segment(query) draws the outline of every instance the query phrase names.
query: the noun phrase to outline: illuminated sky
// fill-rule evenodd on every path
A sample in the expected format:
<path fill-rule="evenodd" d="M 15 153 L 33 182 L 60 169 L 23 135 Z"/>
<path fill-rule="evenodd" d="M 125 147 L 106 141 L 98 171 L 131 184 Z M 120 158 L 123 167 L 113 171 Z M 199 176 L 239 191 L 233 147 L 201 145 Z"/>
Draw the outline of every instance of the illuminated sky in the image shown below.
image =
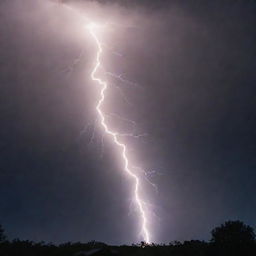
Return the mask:
<path fill-rule="evenodd" d="M 53 2 L 29 0 L 19 0 L 0 2 L 0 51 L 1 55 L 0 74 L 1 91 L 0 96 L 1 127 L 0 132 L 0 221 L 10 238 L 53 241 L 52 242 L 97 240 L 115 244 L 136 242 L 138 238 L 138 220 L 133 210 L 132 197 L 129 180 L 120 170 L 121 163 L 111 143 L 106 138 L 102 149 L 100 132 L 95 121 L 95 106 L 98 95 L 90 80 L 96 50 L 84 26 L 82 17 L 109 25 L 102 35 L 106 51 L 102 57 L 105 71 L 123 75 L 131 83 L 122 83 L 109 74 L 104 77 L 112 84 L 106 100 L 106 111 L 110 114 L 109 119 L 114 128 L 129 132 L 126 124 L 114 117 L 118 115 L 136 121 L 136 132 L 149 134 L 138 139 L 125 139 L 130 149 L 129 153 L 134 164 L 153 173 L 148 179 L 158 185 L 158 193 L 148 184 L 142 194 L 152 206 L 151 228 L 156 242 L 190 239 L 208 239 L 211 228 L 229 219 L 239 219 L 255 227 L 256 203 L 255 147 L 256 143 L 255 97 L 256 65 L 255 4 L 229 1 L 216 1 L 212 3 L 200 0 L 184 4 L 173 1 L 171 6 L 160 0 L 157 7 L 141 1 L 120 5 L 118 1 L 90 4 L 86 1 L 66 1 L 80 13 L 72 12 Z M 95 136 L 92 140 L 95 125 Z"/>

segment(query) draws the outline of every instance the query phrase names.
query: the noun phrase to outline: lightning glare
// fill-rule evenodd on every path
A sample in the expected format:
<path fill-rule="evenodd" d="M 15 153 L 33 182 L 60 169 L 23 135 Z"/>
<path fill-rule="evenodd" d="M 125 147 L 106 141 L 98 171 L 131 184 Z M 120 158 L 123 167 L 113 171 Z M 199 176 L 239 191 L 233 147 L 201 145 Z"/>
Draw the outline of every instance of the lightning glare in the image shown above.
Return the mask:
<path fill-rule="evenodd" d="M 100 41 L 96 33 L 96 28 L 100 27 L 94 23 L 90 23 L 86 26 L 97 47 L 96 62 L 94 67 L 91 73 L 91 79 L 99 84 L 101 87 L 99 100 L 96 106 L 96 110 L 98 114 L 101 126 L 103 127 L 105 133 L 111 137 L 114 144 L 119 148 L 123 163 L 125 172 L 134 180 L 134 192 L 135 202 L 138 208 L 140 214 L 141 222 L 141 233 L 143 238 L 146 243 L 150 243 L 150 234 L 147 226 L 148 224 L 146 213 L 146 211 L 144 208 L 144 203 L 139 194 L 140 186 L 140 180 L 138 176 L 131 170 L 129 160 L 127 156 L 127 149 L 126 145 L 119 140 L 120 134 L 111 130 L 108 126 L 105 121 L 106 117 L 102 109 L 105 98 L 105 93 L 108 88 L 107 82 L 96 76 L 96 74 L 101 65 L 100 58 L 103 51 L 103 45 Z"/>

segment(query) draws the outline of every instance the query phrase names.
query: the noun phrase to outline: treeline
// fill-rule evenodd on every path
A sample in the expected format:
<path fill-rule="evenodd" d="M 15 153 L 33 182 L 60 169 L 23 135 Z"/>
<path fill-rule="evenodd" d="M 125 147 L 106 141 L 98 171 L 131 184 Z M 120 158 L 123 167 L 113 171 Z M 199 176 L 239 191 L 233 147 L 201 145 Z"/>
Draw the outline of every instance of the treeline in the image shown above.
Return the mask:
<path fill-rule="evenodd" d="M 93 241 L 86 243 L 68 243 L 57 245 L 49 243 L 47 244 L 43 242 L 37 243 L 30 241 L 22 241 L 18 239 L 11 241 L 7 240 L 4 234 L 4 230 L 0 227 L 0 256 L 84 256 L 88 255 L 97 256 L 109 256 L 113 255 L 132 256 L 165 256 L 169 255 L 178 256 L 238 256 L 251 256 L 256 255 L 256 243 L 254 229 L 240 221 L 227 221 L 222 225 L 212 230 L 211 235 L 211 240 L 208 242 L 196 240 L 181 242 L 176 241 L 169 244 L 146 244 L 144 241 L 138 244 L 117 246 L 109 246 L 100 242 Z"/>

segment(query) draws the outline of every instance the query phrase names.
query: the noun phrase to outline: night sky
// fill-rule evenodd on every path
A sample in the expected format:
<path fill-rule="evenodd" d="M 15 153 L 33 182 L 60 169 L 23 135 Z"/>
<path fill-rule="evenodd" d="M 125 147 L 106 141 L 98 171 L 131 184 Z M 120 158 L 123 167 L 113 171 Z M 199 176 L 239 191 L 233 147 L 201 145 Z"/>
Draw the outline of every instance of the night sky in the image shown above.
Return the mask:
<path fill-rule="evenodd" d="M 81 17 L 108 24 L 101 37 L 105 45 L 102 61 L 105 71 L 123 75 L 129 82 L 122 82 L 109 75 L 103 75 L 110 84 L 105 106 L 109 124 L 118 131 L 131 132 L 131 125 L 117 116 L 134 120 L 136 124 L 135 134 L 148 133 L 143 138 L 124 138 L 132 164 L 148 171 L 148 179 L 157 185 L 158 193 L 144 180 L 141 194 L 150 206 L 151 214 L 149 227 L 152 234 L 152 240 L 158 243 L 167 243 L 174 240 L 209 239 L 211 229 L 227 220 L 241 220 L 255 228 L 256 218 L 256 59 L 256 1 L 207 1 L 203 0 L 183 1 L 66 1 L 73 11 L 53 1 L 25 0 L 5 0 L 0 3 L 0 114 L 1 118 L 0 141 L 0 221 L 10 239 L 18 238 L 58 243 L 69 241 L 85 242 L 95 240 L 113 244 L 128 244 L 140 241 L 138 214 L 134 209 L 131 181 L 123 171 L 118 152 L 107 136 L 103 137 L 96 118 L 95 107 L 99 94 L 89 76 L 95 60 L 95 46 L 89 36 Z"/>

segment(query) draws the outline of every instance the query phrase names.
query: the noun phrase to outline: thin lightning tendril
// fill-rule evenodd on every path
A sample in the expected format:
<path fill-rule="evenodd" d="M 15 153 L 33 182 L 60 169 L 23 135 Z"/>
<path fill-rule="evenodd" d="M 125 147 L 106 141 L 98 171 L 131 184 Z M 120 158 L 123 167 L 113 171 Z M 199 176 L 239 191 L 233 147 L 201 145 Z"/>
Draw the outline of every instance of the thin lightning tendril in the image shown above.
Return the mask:
<path fill-rule="evenodd" d="M 124 169 L 128 174 L 128 175 L 134 179 L 135 187 L 134 189 L 135 201 L 138 207 L 142 222 L 142 228 L 141 230 L 143 238 L 147 244 L 150 240 L 149 231 L 147 225 L 148 224 L 143 202 L 139 195 L 140 180 L 137 175 L 132 172 L 129 165 L 129 162 L 126 151 L 127 151 L 126 145 L 124 143 L 120 142 L 118 138 L 119 134 L 116 132 L 111 131 L 107 125 L 105 120 L 105 116 L 102 110 L 102 106 L 105 99 L 105 91 L 107 90 L 108 86 L 107 82 L 100 79 L 96 74 L 101 65 L 100 58 L 103 51 L 102 44 L 98 38 L 94 30 L 98 26 L 91 22 L 87 27 L 89 30 L 90 34 L 94 40 L 97 46 L 96 63 L 91 73 L 91 79 L 101 85 L 100 98 L 96 106 L 96 110 L 99 116 L 101 126 L 103 127 L 105 133 L 111 136 L 113 141 L 120 149 L 124 165 Z"/>

